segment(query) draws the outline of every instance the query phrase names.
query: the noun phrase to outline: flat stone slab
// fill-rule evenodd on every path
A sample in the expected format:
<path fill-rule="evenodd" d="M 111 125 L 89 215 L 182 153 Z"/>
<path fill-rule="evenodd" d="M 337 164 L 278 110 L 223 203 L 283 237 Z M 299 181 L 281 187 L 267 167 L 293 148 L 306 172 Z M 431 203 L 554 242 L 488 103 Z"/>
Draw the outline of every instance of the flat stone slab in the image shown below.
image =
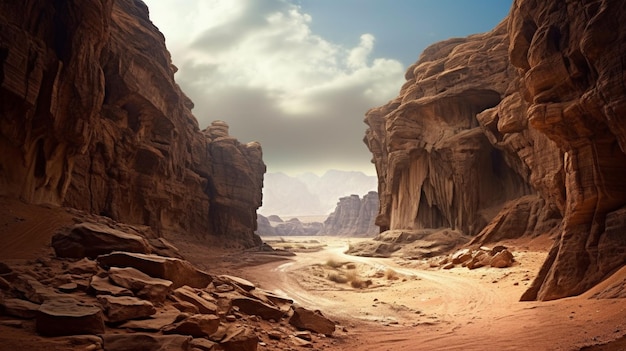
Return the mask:
<path fill-rule="evenodd" d="M 152 303 L 148 301 L 139 299 L 135 297 L 123 296 L 118 297 L 109 295 L 98 296 L 98 300 L 104 309 L 108 322 L 115 323 L 132 319 L 138 319 L 150 316 L 156 313 L 156 310 Z"/>
<path fill-rule="evenodd" d="M 145 239 L 138 235 L 123 232 L 98 223 L 81 223 L 73 226 L 68 233 L 58 233 L 53 236 L 52 241 L 52 246 L 57 257 L 78 258 L 92 258 L 115 251 L 123 251 L 145 253 L 150 252 L 149 245 Z"/>
<path fill-rule="evenodd" d="M 333 334 L 335 330 L 335 323 L 330 320 L 317 311 L 311 311 L 301 307 L 295 307 L 294 312 L 289 321 L 290 324 L 299 329 L 307 330 L 322 334 L 329 336 Z"/>
<path fill-rule="evenodd" d="M 124 296 L 134 296 L 131 290 L 112 284 L 108 276 L 106 277 L 101 277 L 94 275 L 90 281 L 90 288 L 94 291 L 96 295 L 101 295 Z"/>
<path fill-rule="evenodd" d="M 278 321 L 284 316 L 284 312 L 277 307 L 268 304 L 258 300 L 242 296 L 232 299 L 232 305 L 238 307 L 240 311 L 245 313 L 249 315 L 255 315 L 267 320 L 274 319 L 272 320 Z"/>
<path fill-rule="evenodd" d="M 163 302 L 168 294 L 171 292 L 172 283 L 171 281 L 158 278 L 154 278 L 136 269 L 130 267 L 122 268 L 112 267 L 109 271 L 109 277 L 114 283 L 130 290 L 137 296 L 156 302 Z"/>
<path fill-rule="evenodd" d="M 0 305 L 1 309 L 8 315 L 24 319 L 31 319 L 35 318 L 41 305 L 24 300 L 11 298 L 3 301 Z"/>
<path fill-rule="evenodd" d="M 197 269 L 192 264 L 187 261 L 175 258 L 161 256 L 149 254 L 144 254 L 125 252 L 115 252 L 98 257 L 97 261 L 102 265 L 110 267 L 132 267 L 152 277 L 164 279 L 172 281 L 174 289 L 185 285 L 196 288 L 206 288 L 213 280 L 212 276 L 205 272 Z"/>
<path fill-rule="evenodd" d="M 174 290 L 174 296 L 182 301 L 188 302 L 197 307 L 200 313 L 209 314 L 216 314 L 218 308 L 216 304 L 205 299 L 200 295 L 198 295 L 192 287 L 184 286 Z"/>
<path fill-rule="evenodd" d="M 174 323 L 181 314 L 177 309 L 170 307 L 166 307 L 164 308 L 158 309 L 156 313 L 145 319 L 137 320 L 132 320 L 125 322 L 118 327 L 123 328 L 136 330 L 149 331 L 158 331 L 166 326 Z"/>
<path fill-rule="evenodd" d="M 36 319 L 36 332 L 45 336 L 62 336 L 84 334 L 98 334 L 104 332 L 104 321 L 102 312 L 99 306 L 83 303 L 77 300 L 69 298 L 55 299 L 45 301 L 40 307 Z"/>
<path fill-rule="evenodd" d="M 195 314 L 179 322 L 164 328 L 162 333 L 169 334 L 175 334 L 190 335 L 197 338 L 204 337 L 208 337 L 217 331 L 220 324 L 220 319 L 215 315 L 199 314 Z"/>

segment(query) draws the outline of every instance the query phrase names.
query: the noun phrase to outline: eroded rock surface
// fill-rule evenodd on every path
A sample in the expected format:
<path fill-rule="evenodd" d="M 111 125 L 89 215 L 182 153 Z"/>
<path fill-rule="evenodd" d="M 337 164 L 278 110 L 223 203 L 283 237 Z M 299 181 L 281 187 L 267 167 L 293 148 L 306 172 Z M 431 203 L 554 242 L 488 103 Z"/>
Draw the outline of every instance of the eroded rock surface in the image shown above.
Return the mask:
<path fill-rule="evenodd" d="M 623 58 L 626 54 L 626 12 L 621 1 L 613 0 L 572 2 L 516 0 L 508 17 L 491 32 L 437 43 L 426 49 L 418 61 L 407 70 L 405 83 L 396 99 L 367 113 L 365 122 L 369 125 L 364 141 L 372 152 L 379 177 L 381 205 L 377 223 L 383 230 L 450 227 L 469 235 L 481 234 L 473 243 L 550 232 L 556 234 L 558 239 L 536 280 L 522 299 L 553 299 L 582 293 L 625 264 L 623 232 L 625 221 L 617 219 L 626 204 L 626 183 L 622 180 L 626 161 L 626 89 L 623 83 Z"/>
<path fill-rule="evenodd" d="M 375 225 L 375 221 L 378 211 L 379 201 L 377 192 L 372 191 L 360 198 L 357 194 L 340 198 L 335 209 L 325 221 L 323 227 L 318 234 L 325 235 L 356 236 L 373 236 L 379 233 L 379 228 Z"/>
<path fill-rule="evenodd" d="M 1 2 L 0 7 L 0 177 L 0 194 L 20 198 L 29 202 L 70 206 L 128 223 L 149 225 L 157 231 L 171 230 L 236 239 L 243 245 L 250 246 L 261 243 L 253 234 L 256 224 L 256 209 L 261 205 L 263 173 L 262 151 L 258 143 L 242 144 L 228 134 L 228 126 L 218 120 L 202 132 L 191 112 L 193 104 L 175 83 L 173 66 L 162 35 L 150 21 L 146 5 L 139 1 L 88 0 L 64 2 Z"/>

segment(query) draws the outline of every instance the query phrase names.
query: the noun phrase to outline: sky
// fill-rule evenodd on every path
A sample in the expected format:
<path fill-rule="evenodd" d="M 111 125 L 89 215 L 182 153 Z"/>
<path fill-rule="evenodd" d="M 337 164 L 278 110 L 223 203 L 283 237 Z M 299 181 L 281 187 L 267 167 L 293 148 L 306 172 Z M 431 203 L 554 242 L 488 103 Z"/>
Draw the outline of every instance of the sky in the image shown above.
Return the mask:
<path fill-rule="evenodd" d="M 462 37 L 491 30 L 508 14 L 512 0 L 143 0 L 149 7 L 151 20 L 163 33 L 174 64 L 179 69 L 174 78 L 195 104 L 193 111 L 202 129 L 215 120 L 223 120 L 230 125 L 230 134 L 244 143 L 260 141 L 268 172 L 283 172 L 290 175 L 311 172 L 321 175 L 329 169 L 362 171 L 369 175 L 375 175 L 371 154 L 362 140 L 368 126 L 362 121 L 367 110 L 384 104 L 396 96 L 404 82 L 404 73 L 428 45 L 453 37 Z"/>

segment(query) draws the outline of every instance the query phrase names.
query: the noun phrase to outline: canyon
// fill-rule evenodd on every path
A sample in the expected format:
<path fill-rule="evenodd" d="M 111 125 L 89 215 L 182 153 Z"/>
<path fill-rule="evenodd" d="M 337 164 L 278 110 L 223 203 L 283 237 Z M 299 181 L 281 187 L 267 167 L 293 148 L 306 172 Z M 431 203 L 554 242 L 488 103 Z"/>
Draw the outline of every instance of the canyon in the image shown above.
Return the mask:
<path fill-rule="evenodd" d="M 626 183 L 622 174 L 626 163 L 626 89 L 623 59 L 626 55 L 626 10 L 619 0 L 560 1 L 514 0 L 509 15 L 492 31 L 432 44 L 408 70 L 397 98 L 367 112 L 364 142 L 371 152 L 378 176 L 378 192 L 342 197 L 322 228 L 333 234 L 351 235 L 382 231 L 378 242 L 398 244 L 408 236 L 417 243 L 409 258 L 346 257 L 345 250 L 374 244 L 363 238 L 334 238 L 329 248 L 318 242 L 297 243 L 310 251 L 301 256 L 270 248 L 255 234 L 266 168 L 260 143 L 243 143 L 230 135 L 228 123 L 217 120 L 202 130 L 192 113 L 193 103 L 174 81 L 176 71 L 162 35 L 150 20 L 147 6 L 140 0 L 43 1 L 0 2 L 0 311 L 1 349 L 25 347 L 54 350 L 83 348 L 114 350 L 136 331 L 117 324 L 124 319 L 111 311 L 121 299 L 143 308 L 141 317 L 167 311 L 169 321 L 145 336 L 160 346 L 173 342 L 203 350 L 245 350 L 311 347 L 364 350 L 387 346 L 412 347 L 483 349 L 497 329 L 494 347 L 505 348 L 515 332 L 514 346 L 533 347 L 524 337 L 548 348 L 552 336 L 572 349 L 623 339 L 626 249 Z M 440 268 L 449 253 L 460 247 L 495 247 L 489 252 L 509 252 L 501 243 L 513 246 L 507 268 Z M 36 336 L 64 334 L 55 327 L 55 308 L 70 317 L 73 306 L 90 315 L 90 330 L 75 322 L 76 332 L 99 336 L 59 339 Z M 337 323 L 316 312 L 306 312 L 291 299 L 277 294 L 286 290 L 311 308 L 316 296 L 324 296 L 322 307 L 350 306 L 343 311 L 330 311 Z M 365 319 L 378 307 L 401 318 L 402 325 L 346 317 L 355 310 Z M 328 278 L 339 269 L 360 271 L 367 279 L 352 287 Z M 591 333 L 570 340 L 571 322 Z M 520 320 L 534 325 L 523 335 Z M 308 317 L 320 324 L 302 322 Z"/>

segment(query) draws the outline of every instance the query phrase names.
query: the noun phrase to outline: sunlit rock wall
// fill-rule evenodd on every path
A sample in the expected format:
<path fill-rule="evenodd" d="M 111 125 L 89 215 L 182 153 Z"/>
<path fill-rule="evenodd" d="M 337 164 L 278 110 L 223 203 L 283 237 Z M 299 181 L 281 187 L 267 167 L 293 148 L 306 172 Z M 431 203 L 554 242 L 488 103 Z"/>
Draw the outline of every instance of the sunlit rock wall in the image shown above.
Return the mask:
<path fill-rule="evenodd" d="M 548 137 L 562 151 L 562 194 L 546 194 L 555 198 L 560 195 L 563 199 L 560 205 L 564 217 L 559 238 L 534 285 L 524 298 L 550 299 L 581 293 L 626 263 L 626 230 L 623 219 L 618 220 L 626 203 L 626 155 L 626 87 L 624 78 L 626 50 L 626 8 L 621 0 L 600 0 L 583 2 L 537 1 L 514 1 L 509 28 L 511 33 L 509 56 L 520 78 L 519 91 L 526 105 L 525 111 L 529 127 Z"/>
<path fill-rule="evenodd" d="M 478 113 L 498 105 L 504 96 L 515 73 L 507 61 L 508 39 L 505 22 L 492 32 L 461 39 L 452 39 L 435 44 L 426 49 L 418 61 L 407 70 L 405 83 L 398 97 L 384 106 L 372 109 L 367 113 L 366 122 L 369 126 L 364 140 L 372 152 L 379 177 L 380 213 L 376 223 L 383 229 L 412 229 L 449 227 L 473 235 L 479 233 L 506 201 L 531 193 L 531 189 L 520 175 L 507 160 L 507 155 L 490 143 L 476 117 Z"/>
<path fill-rule="evenodd" d="M 516 0 L 507 19 L 491 32 L 437 43 L 425 50 L 417 63 L 408 69 L 405 83 L 396 99 L 381 107 L 370 110 L 366 117 L 367 129 L 365 141 L 372 152 L 379 177 L 381 207 L 377 223 L 387 229 L 451 226 L 478 237 L 474 242 L 550 232 L 557 234 L 558 239 L 536 280 L 522 299 L 553 299 L 582 293 L 626 263 L 626 222 L 622 217 L 626 202 L 626 156 L 626 89 L 623 59 L 626 55 L 626 9 L 620 0 L 602 0 L 579 2 Z"/>
<path fill-rule="evenodd" d="M 174 80 L 175 71 L 161 33 L 149 20 L 148 9 L 140 0 L 71 0 L 61 2 L 27 1 L 0 2 L 0 150 L 0 195 L 19 197 L 29 202 L 70 206 L 111 217 L 124 222 L 147 224 L 157 229 L 192 232 L 196 235 L 213 235 L 235 238 L 248 245 L 258 242 L 253 233 L 256 226 L 256 209 L 261 205 L 264 167 L 260 145 L 256 143 L 243 144 L 228 135 L 228 125 L 218 121 L 202 132 L 190 110 L 194 105 L 182 92 Z"/>

